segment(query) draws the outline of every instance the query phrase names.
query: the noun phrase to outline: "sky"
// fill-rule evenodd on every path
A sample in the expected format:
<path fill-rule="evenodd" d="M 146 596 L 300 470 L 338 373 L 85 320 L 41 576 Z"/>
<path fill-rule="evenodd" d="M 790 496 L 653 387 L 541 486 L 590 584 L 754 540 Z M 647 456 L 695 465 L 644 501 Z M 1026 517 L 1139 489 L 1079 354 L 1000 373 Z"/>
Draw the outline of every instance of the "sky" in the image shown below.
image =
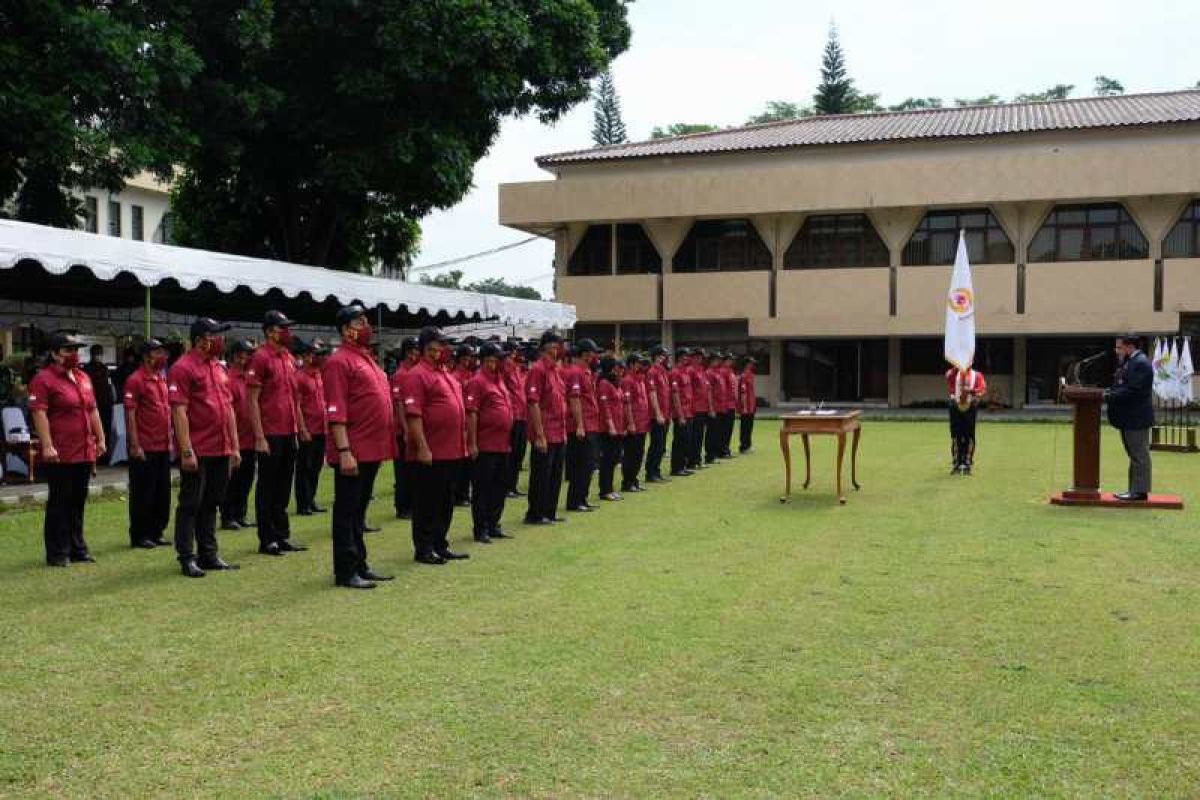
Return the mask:
<path fill-rule="evenodd" d="M 1062 83 L 1075 85 L 1074 97 L 1091 95 L 1094 77 L 1101 74 L 1121 80 L 1128 93 L 1182 89 L 1200 82 L 1200 50 L 1195 43 L 1196 17 L 1193 4 L 1182 0 L 1086 0 L 1020 0 L 982 4 L 933 0 L 804 0 L 640 0 L 630 5 L 631 47 L 614 61 L 612 69 L 630 141 L 647 140 L 653 127 L 682 121 L 739 126 L 773 99 L 811 104 L 830 23 L 836 23 L 850 73 L 860 91 L 880 94 L 884 106 L 911 97 L 976 97 L 995 93 L 1005 98 Z M 506 120 L 489 154 L 475 167 L 474 188 L 458 205 L 423 219 L 423 245 L 414 262 L 417 268 L 525 239 L 528 234 L 498 225 L 498 188 L 501 183 L 551 179 L 533 163 L 537 155 L 590 147 L 593 108 L 590 102 L 581 104 L 552 127 L 530 118 Z M 547 239 L 453 267 L 465 271 L 465 282 L 493 276 L 532 286 L 549 297 L 553 276 L 553 245 Z"/>

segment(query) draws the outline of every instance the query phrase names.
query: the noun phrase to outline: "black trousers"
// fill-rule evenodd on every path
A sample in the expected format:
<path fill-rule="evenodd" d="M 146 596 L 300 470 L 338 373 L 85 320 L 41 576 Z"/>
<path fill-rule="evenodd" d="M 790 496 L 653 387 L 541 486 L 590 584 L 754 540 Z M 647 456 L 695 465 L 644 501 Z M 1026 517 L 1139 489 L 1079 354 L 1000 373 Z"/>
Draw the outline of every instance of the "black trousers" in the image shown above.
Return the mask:
<path fill-rule="evenodd" d="M 732 451 L 731 447 L 735 424 L 735 412 L 732 410 L 723 412 L 720 416 L 721 422 L 721 443 L 720 454 L 724 457 L 732 457 Z"/>
<path fill-rule="evenodd" d="M 257 452 L 252 449 L 240 451 L 241 462 L 230 477 L 220 510 L 220 517 L 223 522 L 238 521 L 246 520 L 249 498 L 255 480 L 257 461 Z"/>
<path fill-rule="evenodd" d="M 229 477 L 229 457 L 225 456 L 198 457 L 198 468 L 195 472 L 181 471 L 181 480 L 175 516 L 175 546 L 178 558 L 182 561 L 198 556 L 201 563 L 218 556 L 218 545 L 216 535 L 216 524 L 218 507 L 225 494 Z"/>
<path fill-rule="evenodd" d="M 744 414 L 740 416 L 739 447 L 740 452 L 746 452 L 750 450 L 752 446 L 752 442 L 753 428 L 755 420 L 755 415 L 751 414 Z"/>
<path fill-rule="evenodd" d="M 624 441 L 622 464 L 622 481 L 621 485 L 622 491 L 628 491 L 631 487 L 640 483 L 639 475 L 644 458 L 647 434 L 643 433 L 626 434 Z"/>
<path fill-rule="evenodd" d="M 291 534 L 287 509 L 290 498 L 297 457 L 297 444 L 295 436 L 268 436 L 269 454 L 258 453 L 258 479 L 255 494 L 255 507 L 258 535 L 262 546 L 287 540 Z"/>
<path fill-rule="evenodd" d="M 704 440 L 705 462 L 710 463 L 715 462 L 722 453 L 722 441 L 723 422 L 720 414 L 713 416 L 706 416 L 705 421 L 705 435 Z"/>
<path fill-rule="evenodd" d="M 513 492 L 517 491 L 520 471 L 524 462 L 528 446 L 527 431 L 527 421 L 515 419 L 511 433 L 511 450 L 508 463 L 508 491 Z"/>
<path fill-rule="evenodd" d="M 670 458 L 670 470 L 672 474 L 676 474 L 689 467 L 691 448 L 690 440 L 691 430 L 691 425 L 689 421 L 676 419 L 673 423 L 673 433 Z"/>
<path fill-rule="evenodd" d="M 645 474 L 648 479 L 662 477 L 661 464 L 666 451 L 667 423 L 660 424 L 652 421 L 649 437 L 645 466 Z"/>
<path fill-rule="evenodd" d="M 565 450 L 565 443 L 549 443 L 545 452 L 532 447 L 529 481 L 527 519 L 547 518 L 552 519 L 556 517 L 564 470 Z"/>
<path fill-rule="evenodd" d="M 706 436 L 708 419 L 707 412 L 699 412 L 690 419 L 689 446 L 689 453 L 688 466 L 694 468 L 701 466 L 704 459 L 703 452 Z"/>
<path fill-rule="evenodd" d="M 623 436 L 603 434 L 601 438 L 601 456 L 599 470 L 598 488 L 601 496 L 613 493 L 614 489 L 614 476 L 616 465 L 622 460 L 623 446 Z"/>
<path fill-rule="evenodd" d="M 405 463 L 412 491 L 412 536 L 415 554 L 419 556 L 448 550 L 448 532 L 452 521 L 454 506 L 453 483 L 460 466 L 461 460 L 447 461 L 436 461 L 428 465 L 412 461 Z"/>
<path fill-rule="evenodd" d="M 977 406 L 971 406 L 965 411 L 960 410 L 956 403 L 951 402 L 949 406 L 950 426 L 952 442 L 952 453 L 956 466 L 970 464 L 973 460 L 975 445 L 975 438 L 977 411 Z"/>
<path fill-rule="evenodd" d="M 509 453 L 480 452 L 472 464 L 472 507 L 473 531 L 475 536 L 485 535 L 500 529 L 508 486 Z"/>
<path fill-rule="evenodd" d="M 406 517 L 410 516 L 412 512 L 412 502 L 410 465 L 401 457 L 393 460 L 394 483 L 393 499 L 394 507 L 397 516 Z"/>
<path fill-rule="evenodd" d="M 331 518 L 334 573 L 336 582 L 345 582 L 355 575 L 364 575 L 369 569 L 364 536 L 367 510 L 380 466 L 379 462 L 358 462 L 358 475 L 344 476 L 338 468 L 334 466 L 334 499 Z"/>
<path fill-rule="evenodd" d="M 590 433 L 581 438 L 573 434 L 568 435 L 565 470 L 567 475 L 568 490 L 567 495 L 567 508 L 574 508 L 587 504 L 592 477 L 598 463 L 599 433 Z"/>
<path fill-rule="evenodd" d="M 87 462 L 69 464 L 47 463 L 42 466 L 42 473 L 48 484 L 48 498 L 46 503 L 43 530 L 46 557 L 47 561 L 59 561 L 88 554 L 88 548 L 83 531 L 84 511 L 93 464 Z"/>
<path fill-rule="evenodd" d="M 310 442 L 299 442 L 298 447 L 295 480 L 295 495 L 297 511 L 310 510 L 314 508 L 321 470 L 325 460 L 325 448 L 326 442 L 324 434 L 312 435 Z"/>
<path fill-rule="evenodd" d="M 131 546 L 146 540 L 155 541 L 162 537 L 169 521 L 170 513 L 171 471 L 169 451 L 157 452 L 145 452 L 145 459 L 140 461 L 129 459 L 128 464 L 128 478 L 129 492 L 128 499 L 129 535 Z"/>

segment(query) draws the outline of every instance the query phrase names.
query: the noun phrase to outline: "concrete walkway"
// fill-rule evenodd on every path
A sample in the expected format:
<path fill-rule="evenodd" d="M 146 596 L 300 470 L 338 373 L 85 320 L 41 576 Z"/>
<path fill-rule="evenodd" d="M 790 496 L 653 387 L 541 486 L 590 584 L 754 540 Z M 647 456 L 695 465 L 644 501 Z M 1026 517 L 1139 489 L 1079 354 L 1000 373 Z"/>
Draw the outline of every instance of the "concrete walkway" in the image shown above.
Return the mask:
<path fill-rule="evenodd" d="M 48 487 L 44 482 L 26 483 L 0 484 L 0 511 L 24 506 L 45 504 L 48 494 Z M 92 497 L 108 494 L 113 496 L 126 494 L 128 487 L 128 473 L 125 465 L 112 467 L 102 466 L 97 469 L 97 474 L 90 480 L 89 493 Z M 178 485 L 178 470 L 172 470 L 172 485 Z"/>

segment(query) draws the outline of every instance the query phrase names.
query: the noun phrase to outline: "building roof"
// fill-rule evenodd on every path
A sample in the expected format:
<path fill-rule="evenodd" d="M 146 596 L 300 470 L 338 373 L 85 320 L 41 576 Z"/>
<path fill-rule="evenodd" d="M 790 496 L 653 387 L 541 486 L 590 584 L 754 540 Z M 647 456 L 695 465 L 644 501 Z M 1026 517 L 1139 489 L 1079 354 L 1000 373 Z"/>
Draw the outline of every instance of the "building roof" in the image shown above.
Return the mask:
<path fill-rule="evenodd" d="M 543 167 L 639 158 L 743 152 L 812 146 L 994 136 L 1062 130 L 1076 130 L 1157 125 L 1200 121 L 1200 89 L 1171 92 L 990 105 L 861 114 L 819 116 L 695 134 L 539 156 L 536 163 Z"/>

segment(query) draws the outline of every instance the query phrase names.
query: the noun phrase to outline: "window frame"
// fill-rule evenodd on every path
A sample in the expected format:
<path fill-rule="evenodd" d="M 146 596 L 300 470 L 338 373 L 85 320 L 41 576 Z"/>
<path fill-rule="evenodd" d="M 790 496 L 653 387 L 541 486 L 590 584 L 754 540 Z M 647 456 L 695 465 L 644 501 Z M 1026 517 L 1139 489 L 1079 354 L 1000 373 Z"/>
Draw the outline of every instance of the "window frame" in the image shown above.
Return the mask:
<path fill-rule="evenodd" d="M 1030 240 L 1027 255 L 1027 263 L 1074 263 L 1095 261 L 1144 260 L 1149 258 L 1150 253 L 1148 240 L 1138 224 L 1122 203 L 1118 202 L 1055 205 L 1048 214 Z M 1116 253 L 1097 255 L 1093 241 L 1094 234 L 1101 231 L 1111 231 L 1114 237 L 1107 246 L 1114 249 Z M 1062 240 L 1064 233 L 1079 237 L 1078 257 L 1064 257 Z M 1044 255 L 1035 255 L 1034 248 L 1043 232 L 1049 232 L 1053 239 L 1053 244 Z M 1091 215 L 1116 210 L 1116 221 L 1093 220 Z M 1065 214 L 1075 214 L 1084 213 L 1083 221 L 1059 221 L 1058 216 Z M 1125 238 L 1121 229 L 1132 229 L 1137 238 Z M 1140 239 L 1141 253 L 1137 252 Z"/>
<path fill-rule="evenodd" d="M 589 225 L 569 257 L 566 266 L 566 277 L 580 277 L 613 275 L 613 227 L 610 223 Z M 591 260 L 597 254 L 588 250 L 589 247 L 599 250 L 599 246 L 589 240 L 595 231 L 595 235 L 605 239 L 603 249 L 606 255 L 602 266 L 591 264 Z M 581 256 L 587 251 L 588 263 L 579 267 Z"/>
<path fill-rule="evenodd" d="M 1162 242 L 1162 258 L 1200 258 L 1200 197 L 1188 203 Z M 1186 245 L 1184 251 L 1174 249 L 1173 240 L 1178 236 L 1177 232 L 1184 234 L 1190 228 L 1190 243 Z"/>
<path fill-rule="evenodd" d="M 118 238 L 122 237 L 122 205 L 118 200 L 109 199 L 107 202 L 107 235 Z"/>
<path fill-rule="evenodd" d="M 933 209 L 928 210 L 911 234 L 902 251 L 901 264 L 905 266 L 948 266 L 953 264 L 956 254 L 959 231 L 965 231 L 971 264 L 1012 264 L 1016 262 L 1016 249 L 1007 232 L 989 207 L 975 208 Z M 934 238 L 945 238 L 947 235 L 952 239 L 948 260 L 932 259 L 934 251 L 940 249 L 933 245 Z M 982 225 L 967 225 L 962 222 L 964 217 L 981 214 L 986 215 Z M 954 217 L 954 225 L 947 227 L 933 227 L 931 220 Z M 993 257 L 991 249 L 998 246 L 1007 248 L 1006 257 Z M 993 234 L 998 234 L 1002 241 L 992 244 Z M 982 245 L 972 246 L 979 236 L 983 237 Z M 926 238 L 921 242 L 917 243 L 917 237 L 923 234 Z M 974 253 L 981 253 L 982 257 L 975 257 Z"/>
<path fill-rule="evenodd" d="M 671 266 L 674 273 L 689 274 L 772 271 L 773 259 L 769 249 L 751 220 L 746 217 L 696 220 L 691 226 L 676 252 Z M 721 226 L 731 226 L 737 224 L 745 235 L 728 230 L 715 235 L 706 233 Z M 742 259 L 732 258 L 735 240 L 744 238 L 744 242 L 735 242 L 741 251 Z M 681 258 L 690 251 L 692 258 L 687 260 Z M 716 262 L 714 267 L 705 266 L 706 261 Z M 739 260 L 743 263 L 732 263 Z"/>
<path fill-rule="evenodd" d="M 144 223 L 145 215 L 143 206 L 136 204 L 131 204 L 130 208 L 131 212 L 131 238 L 136 241 L 144 241 Z"/>
<path fill-rule="evenodd" d="M 644 226 L 638 222 L 626 222 L 614 224 L 615 232 L 612 242 L 615 249 L 616 275 L 626 275 L 662 274 L 663 260 Z M 637 255 L 633 263 L 626 263 L 624 259 L 623 244 L 636 249 Z M 622 235 L 632 234 L 634 241 L 622 241 Z M 635 235 L 631 229 L 636 229 Z"/>
<path fill-rule="evenodd" d="M 783 270 L 803 270 L 849 268 L 887 268 L 891 266 L 891 256 L 890 251 L 869 216 L 861 211 L 844 213 L 808 215 L 785 251 L 783 261 Z M 822 243 L 816 236 L 827 237 L 838 241 L 822 245 L 829 250 L 829 254 L 814 252 L 815 246 Z M 834 224 L 832 235 L 811 230 L 814 223 L 826 225 L 831 220 Z M 851 220 L 860 227 L 856 237 L 850 233 L 843 234 L 840 229 L 844 225 L 848 225 Z M 856 240 L 854 246 L 858 253 L 852 258 L 846 258 L 847 240 Z"/>
<path fill-rule="evenodd" d="M 90 195 L 84 197 L 84 230 L 89 233 L 98 234 L 99 230 L 98 221 L 98 198 Z"/>

